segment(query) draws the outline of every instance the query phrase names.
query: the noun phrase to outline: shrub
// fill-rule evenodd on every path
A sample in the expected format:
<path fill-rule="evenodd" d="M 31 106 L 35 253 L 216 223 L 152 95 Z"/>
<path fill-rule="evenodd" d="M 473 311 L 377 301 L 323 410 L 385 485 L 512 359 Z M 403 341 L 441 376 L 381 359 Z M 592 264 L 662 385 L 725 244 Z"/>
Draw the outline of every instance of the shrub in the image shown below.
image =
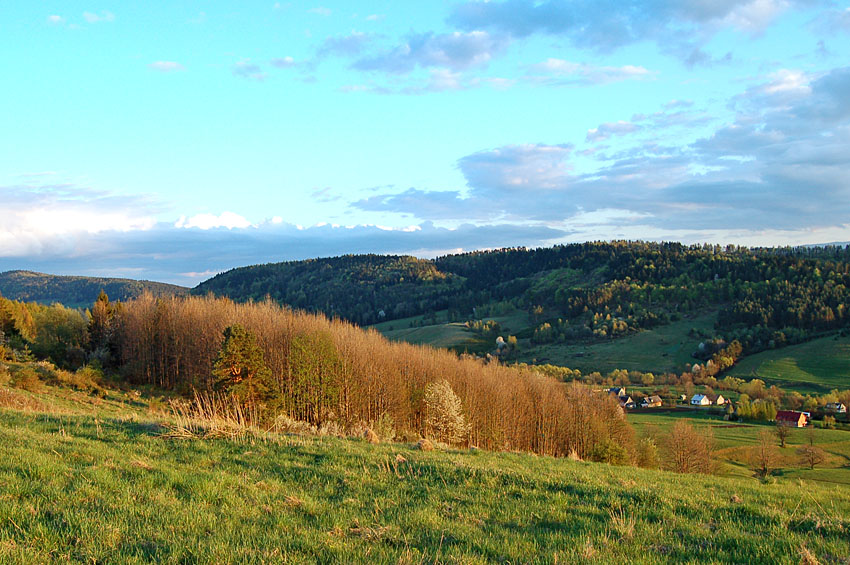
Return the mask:
<path fill-rule="evenodd" d="M 372 424 L 370 427 L 382 441 L 393 441 L 396 437 L 395 423 L 391 415 L 383 412 Z"/>
<path fill-rule="evenodd" d="M 645 437 L 640 440 L 637 445 L 635 455 L 635 463 L 640 467 L 653 469 L 658 467 L 658 452 L 655 440 L 649 437 Z"/>
<path fill-rule="evenodd" d="M 381 440 L 377 434 L 370 428 L 366 428 L 365 432 L 364 432 L 363 436 L 366 441 L 371 444 L 379 444 Z"/>
<path fill-rule="evenodd" d="M 589 457 L 591 461 L 607 463 L 613 465 L 624 465 L 629 463 L 629 457 L 626 449 L 622 446 L 608 439 L 597 444 L 591 449 Z"/>
<path fill-rule="evenodd" d="M 835 417 L 827 415 L 823 417 L 822 428 L 825 429 L 835 429 L 835 425 L 836 421 Z"/>
<path fill-rule="evenodd" d="M 425 419 L 426 435 L 451 445 L 459 443 L 465 439 L 468 429 L 461 401 L 446 380 L 441 380 L 427 385 L 425 389 Z"/>
<path fill-rule="evenodd" d="M 8 385 L 11 379 L 11 376 L 6 366 L 0 363 L 0 386 Z"/>
<path fill-rule="evenodd" d="M 40 392 L 43 390 L 44 386 L 35 370 L 29 367 L 24 367 L 15 373 L 12 383 L 14 387 L 31 392 Z"/>

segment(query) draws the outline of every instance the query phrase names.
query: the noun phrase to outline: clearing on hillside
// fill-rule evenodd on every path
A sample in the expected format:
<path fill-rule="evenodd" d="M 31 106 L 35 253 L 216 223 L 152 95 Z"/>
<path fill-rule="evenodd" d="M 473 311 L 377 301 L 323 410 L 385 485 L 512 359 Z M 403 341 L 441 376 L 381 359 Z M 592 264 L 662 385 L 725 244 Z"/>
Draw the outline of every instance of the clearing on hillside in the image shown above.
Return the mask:
<path fill-rule="evenodd" d="M 727 373 L 733 376 L 747 379 L 758 378 L 769 384 L 775 384 L 784 388 L 804 392 L 827 392 L 833 389 L 850 389 L 850 337 L 829 336 L 775 350 L 764 351 L 744 358 Z"/>

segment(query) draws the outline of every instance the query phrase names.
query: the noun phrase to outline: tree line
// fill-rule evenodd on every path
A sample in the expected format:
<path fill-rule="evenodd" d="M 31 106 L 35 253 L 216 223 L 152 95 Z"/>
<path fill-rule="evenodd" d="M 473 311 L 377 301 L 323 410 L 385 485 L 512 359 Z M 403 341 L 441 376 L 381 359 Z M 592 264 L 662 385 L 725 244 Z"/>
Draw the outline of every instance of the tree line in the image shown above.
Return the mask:
<path fill-rule="evenodd" d="M 411 257 L 360 255 L 244 267 L 217 276 L 194 289 L 195 294 L 210 292 L 239 301 L 272 299 L 280 303 L 365 325 L 422 314 L 432 316 L 439 311 L 448 311 L 450 320 L 465 321 L 499 309 L 527 310 L 538 326 L 517 337 L 541 343 L 612 339 L 628 333 L 663 325 L 707 308 L 719 311 L 714 337 L 740 342 L 745 354 L 802 341 L 814 335 L 849 328 L 850 316 L 846 306 L 850 298 L 850 247 L 761 248 L 622 241 L 562 245 L 537 249 L 515 248 L 450 255 L 431 261 Z"/>

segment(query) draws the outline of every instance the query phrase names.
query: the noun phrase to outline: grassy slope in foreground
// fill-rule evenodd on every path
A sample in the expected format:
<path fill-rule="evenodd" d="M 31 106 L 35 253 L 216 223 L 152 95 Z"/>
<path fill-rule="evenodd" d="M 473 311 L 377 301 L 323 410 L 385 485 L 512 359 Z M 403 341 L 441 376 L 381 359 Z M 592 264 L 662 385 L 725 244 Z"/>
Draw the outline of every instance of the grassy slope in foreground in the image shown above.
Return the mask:
<path fill-rule="evenodd" d="M 362 441 L 284 436 L 274 441 L 237 442 L 163 439 L 147 416 L 128 404 L 109 402 L 111 413 L 92 403 L 82 413 L 69 413 L 67 400 L 63 411 L 0 412 L 0 563 L 31 563 L 63 561 L 144 563 L 319 562 L 419 563 L 424 562 L 677 562 L 797 563 L 806 551 L 825 563 L 850 555 L 850 490 L 798 482 L 761 484 L 753 480 L 681 475 L 516 454 L 458 451 L 424 453 L 400 444 L 370 445 Z"/>
<path fill-rule="evenodd" d="M 765 351 L 742 359 L 728 374 L 742 378 L 760 378 L 771 384 L 778 384 L 784 388 L 800 390 L 802 392 L 826 392 L 833 389 L 850 389 L 850 337 L 830 336 L 779 349 Z"/>

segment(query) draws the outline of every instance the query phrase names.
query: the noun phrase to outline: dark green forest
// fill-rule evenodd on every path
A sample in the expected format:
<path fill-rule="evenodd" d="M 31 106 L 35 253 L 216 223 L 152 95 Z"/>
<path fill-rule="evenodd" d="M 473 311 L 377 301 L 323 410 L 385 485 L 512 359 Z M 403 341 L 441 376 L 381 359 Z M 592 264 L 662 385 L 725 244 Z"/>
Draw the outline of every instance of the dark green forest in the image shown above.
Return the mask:
<path fill-rule="evenodd" d="M 529 312 L 539 325 L 531 336 L 538 342 L 612 339 L 621 335 L 669 323 L 687 314 L 708 309 L 718 310 L 715 335 L 717 349 L 737 339 L 748 353 L 799 342 L 819 334 L 846 328 L 850 320 L 847 309 L 850 280 L 850 247 L 839 246 L 772 248 L 619 241 L 575 244 L 535 249 L 515 248 L 450 255 L 432 261 L 403 256 L 362 255 L 244 267 L 223 273 L 197 286 L 192 293 L 211 293 L 238 301 L 273 299 L 281 304 L 342 318 L 361 325 L 447 310 L 449 319 L 459 321 L 480 317 L 482 312 L 513 308 Z M 714 353 L 709 346 L 706 357 Z"/>

